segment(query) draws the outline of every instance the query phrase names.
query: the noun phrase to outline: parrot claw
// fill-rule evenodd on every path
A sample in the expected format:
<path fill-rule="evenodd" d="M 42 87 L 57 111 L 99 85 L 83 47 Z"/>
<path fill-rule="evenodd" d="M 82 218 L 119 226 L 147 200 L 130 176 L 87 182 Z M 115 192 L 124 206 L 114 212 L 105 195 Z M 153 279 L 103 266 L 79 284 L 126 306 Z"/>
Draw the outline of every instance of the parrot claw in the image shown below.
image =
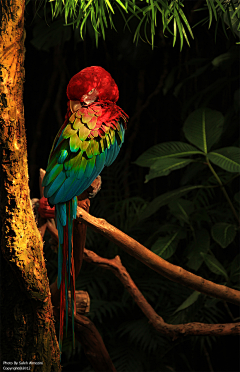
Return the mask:
<path fill-rule="evenodd" d="M 38 212 L 39 213 L 41 217 L 46 218 L 54 218 L 55 216 L 55 207 L 50 204 L 48 200 L 48 199 L 43 196 L 39 201 L 39 205 Z"/>
<path fill-rule="evenodd" d="M 101 177 L 102 176 L 98 175 L 95 180 L 94 180 L 89 188 L 89 199 L 92 198 L 94 198 L 101 189 L 102 181 L 101 182 Z"/>

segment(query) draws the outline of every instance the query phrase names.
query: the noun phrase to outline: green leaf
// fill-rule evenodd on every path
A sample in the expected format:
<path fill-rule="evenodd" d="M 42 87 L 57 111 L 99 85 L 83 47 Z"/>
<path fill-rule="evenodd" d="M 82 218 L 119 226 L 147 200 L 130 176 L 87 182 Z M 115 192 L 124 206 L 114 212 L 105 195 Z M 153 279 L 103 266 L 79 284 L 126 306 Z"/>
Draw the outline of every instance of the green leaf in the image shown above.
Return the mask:
<path fill-rule="evenodd" d="M 128 10 L 127 12 L 127 7 L 123 6 L 125 5 L 119 0 L 116 0 L 118 4 L 119 2 L 120 6 L 126 11 L 127 14 Z M 126 5 L 127 6 L 127 2 Z"/>
<path fill-rule="evenodd" d="M 162 158 L 164 159 L 160 159 L 153 164 L 150 169 L 150 171 L 148 175 L 146 175 L 146 181 L 144 182 L 148 182 L 151 179 L 162 176 L 164 176 L 168 175 L 171 171 L 176 170 L 182 168 L 186 166 L 194 160 L 190 159 L 186 159 L 172 158 L 166 159 L 168 158 Z"/>
<path fill-rule="evenodd" d="M 163 90 L 163 95 L 166 95 L 169 90 L 170 90 L 174 83 L 175 75 L 177 69 L 175 68 L 177 67 L 173 68 L 167 76 L 164 83 Z"/>
<path fill-rule="evenodd" d="M 235 201 L 240 204 L 240 192 L 239 190 L 236 194 L 235 192 L 234 199 Z"/>
<path fill-rule="evenodd" d="M 212 227 L 211 232 L 213 238 L 222 248 L 226 248 L 235 238 L 236 234 L 236 230 L 234 225 L 226 223 L 217 223 Z"/>
<path fill-rule="evenodd" d="M 223 63 L 226 61 L 228 61 L 231 57 L 232 56 L 228 53 L 223 53 L 225 54 L 222 54 L 216 57 L 212 60 L 212 63 L 214 67 L 218 67 Z"/>
<path fill-rule="evenodd" d="M 89 0 L 87 4 L 83 10 L 83 12 L 86 12 L 87 8 L 91 5 L 93 4 L 91 3 L 95 0 Z"/>
<path fill-rule="evenodd" d="M 240 148 L 236 147 L 226 147 L 209 153 L 208 156 L 209 160 L 223 169 L 229 172 L 240 172 Z"/>
<path fill-rule="evenodd" d="M 179 15 L 176 8 L 174 6 L 174 17 L 176 21 L 180 37 L 180 50 L 182 50 L 183 42 L 183 31 L 182 33 L 183 26 L 179 17 Z"/>
<path fill-rule="evenodd" d="M 186 17 L 181 8 L 179 8 L 179 14 L 180 14 L 188 29 L 190 34 L 191 34 L 192 38 L 194 38 L 191 28 Z"/>
<path fill-rule="evenodd" d="M 194 239 L 193 241 L 190 245 L 190 251 L 187 256 L 188 259 L 187 266 L 192 269 L 196 271 L 200 268 L 203 262 L 203 258 L 201 254 L 202 253 L 207 253 L 209 249 L 210 245 L 210 237 L 208 232 L 204 227 L 203 229 L 197 230 L 196 229 Z"/>
<path fill-rule="evenodd" d="M 236 46 L 234 46 L 230 48 L 227 53 L 221 54 L 213 59 L 212 62 L 211 62 L 214 67 L 220 67 L 224 69 L 229 69 L 231 66 L 235 61 L 239 61 L 239 48 Z"/>
<path fill-rule="evenodd" d="M 212 8 L 214 15 L 216 21 L 217 19 L 217 15 L 215 6 L 214 1 L 215 0 L 207 0 L 207 2 Z"/>
<path fill-rule="evenodd" d="M 183 310 L 187 308 L 197 301 L 198 298 L 201 293 L 197 291 L 194 291 L 179 307 L 175 310 L 174 314 L 179 311 Z"/>
<path fill-rule="evenodd" d="M 240 280 L 240 254 L 238 254 L 233 260 L 231 263 L 230 268 L 230 275 L 231 281 L 240 283 L 239 282 Z"/>
<path fill-rule="evenodd" d="M 195 111 L 189 115 L 184 124 L 183 129 L 185 136 L 189 142 L 193 144 L 206 153 L 207 153 L 214 144 L 217 143 L 222 133 L 223 127 L 224 117 L 220 112 L 206 108 L 200 108 Z"/>
<path fill-rule="evenodd" d="M 179 219 L 181 220 L 188 221 L 189 219 L 189 217 L 188 217 L 194 210 L 194 205 L 192 201 L 187 200 L 180 198 L 179 199 L 171 201 L 168 205 L 170 209 L 170 212 Z"/>
<path fill-rule="evenodd" d="M 173 42 L 173 46 L 175 46 L 177 35 L 177 28 L 176 21 L 175 17 L 173 21 L 174 23 L 174 33 Z"/>
<path fill-rule="evenodd" d="M 177 141 L 170 141 L 172 142 L 167 142 L 156 145 L 152 147 L 143 153 L 134 163 L 140 166 L 147 167 L 149 167 L 160 158 L 183 157 L 189 156 L 197 154 L 202 154 L 203 156 L 203 153 L 196 148 L 189 144 L 183 142 Z"/>
<path fill-rule="evenodd" d="M 221 2 L 222 0 L 221 1 L 217 0 L 216 1 L 223 12 L 225 12 L 225 8 L 222 6 Z"/>
<path fill-rule="evenodd" d="M 201 252 L 202 253 L 200 253 L 209 269 L 209 270 L 218 275 L 223 275 L 228 281 L 228 276 L 226 271 L 220 262 L 213 256 L 209 254 Z"/>
<path fill-rule="evenodd" d="M 106 3 L 111 10 L 113 14 L 114 12 L 114 11 L 112 7 L 110 2 L 108 1 L 110 0 L 105 0 Z"/>
<path fill-rule="evenodd" d="M 204 221 L 209 222 L 207 223 L 211 223 L 211 219 L 208 212 L 205 208 L 198 208 L 191 217 L 191 220 L 194 221 L 199 222 L 197 223 Z"/>
<path fill-rule="evenodd" d="M 181 197 L 189 192 L 199 188 L 204 188 L 204 186 L 200 185 L 196 185 L 198 186 L 190 186 L 182 187 L 178 189 L 165 193 L 152 200 L 147 206 L 144 210 L 139 216 L 139 220 L 141 220 L 149 217 L 156 212 L 160 208 L 165 205 L 166 205 L 171 201 L 175 199 L 177 199 Z"/>
<path fill-rule="evenodd" d="M 178 231 L 171 235 L 169 235 L 165 237 L 159 237 L 156 242 L 155 242 L 151 248 L 152 251 L 164 259 L 167 259 L 171 257 L 174 253 L 177 247 L 179 239 L 177 238 L 180 231 L 179 229 Z"/>

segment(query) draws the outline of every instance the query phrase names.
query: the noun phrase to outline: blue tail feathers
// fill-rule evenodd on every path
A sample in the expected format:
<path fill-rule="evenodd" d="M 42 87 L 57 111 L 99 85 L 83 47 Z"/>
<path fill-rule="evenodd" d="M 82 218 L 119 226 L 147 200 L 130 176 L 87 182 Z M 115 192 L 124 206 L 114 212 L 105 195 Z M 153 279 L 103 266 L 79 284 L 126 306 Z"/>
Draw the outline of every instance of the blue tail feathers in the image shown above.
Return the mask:
<path fill-rule="evenodd" d="M 73 231 L 73 221 L 76 217 L 77 209 L 77 197 L 74 197 L 73 199 L 64 203 L 56 204 L 56 218 L 59 237 L 58 254 L 58 274 L 57 285 L 60 290 L 60 323 L 59 340 L 60 352 L 62 348 L 63 329 L 64 313 L 66 310 L 66 332 L 67 334 L 68 322 L 68 289 L 71 293 L 72 324 L 73 338 L 73 344 L 75 344 L 74 339 L 74 315 L 76 311 L 75 298 L 75 275 L 73 253 L 72 239 Z"/>

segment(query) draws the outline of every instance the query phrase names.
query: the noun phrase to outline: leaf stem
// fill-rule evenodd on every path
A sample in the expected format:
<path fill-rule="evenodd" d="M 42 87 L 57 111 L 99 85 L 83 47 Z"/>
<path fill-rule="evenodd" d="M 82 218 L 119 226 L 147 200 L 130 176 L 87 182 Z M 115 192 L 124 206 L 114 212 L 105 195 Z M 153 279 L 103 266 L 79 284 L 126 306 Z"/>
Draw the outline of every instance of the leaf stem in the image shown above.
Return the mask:
<path fill-rule="evenodd" d="M 209 167 L 214 176 L 219 184 L 224 195 L 229 204 L 232 211 L 237 220 L 239 225 L 240 225 L 240 220 L 238 215 L 231 201 L 221 180 L 213 168 L 208 158 L 206 157 L 207 164 Z"/>

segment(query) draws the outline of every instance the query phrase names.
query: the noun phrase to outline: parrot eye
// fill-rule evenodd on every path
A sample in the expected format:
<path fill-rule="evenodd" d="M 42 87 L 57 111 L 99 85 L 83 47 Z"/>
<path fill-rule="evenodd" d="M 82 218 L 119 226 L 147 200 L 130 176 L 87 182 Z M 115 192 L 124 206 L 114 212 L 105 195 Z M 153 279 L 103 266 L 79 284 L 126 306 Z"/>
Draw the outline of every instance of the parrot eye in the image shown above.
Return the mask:
<path fill-rule="evenodd" d="M 91 104 L 96 101 L 97 97 L 98 97 L 98 93 L 96 89 L 94 88 L 86 94 L 82 96 L 80 101 L 83 102 L 88 105 Z"/>

